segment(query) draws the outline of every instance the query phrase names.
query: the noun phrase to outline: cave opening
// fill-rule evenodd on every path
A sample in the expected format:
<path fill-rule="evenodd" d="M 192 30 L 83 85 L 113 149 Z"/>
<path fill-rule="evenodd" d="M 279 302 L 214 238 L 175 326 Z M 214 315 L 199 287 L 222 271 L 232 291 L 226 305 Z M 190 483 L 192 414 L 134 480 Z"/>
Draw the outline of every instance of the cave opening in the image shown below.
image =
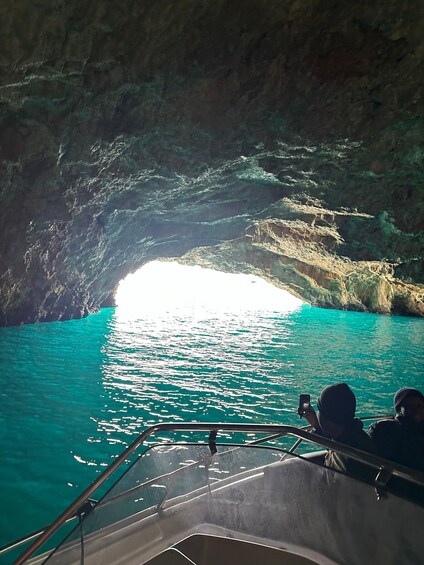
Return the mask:
<path fill-rule="evenodd" d="M 115 296 L 117 314 L 133 317 L 148 313 L 177 313 L 183 311 L 198 314 L 213 313 L 248 313 L 261 311 L 272 312 L 284 312 L 297 310 L 304 302 L 287 291 L 275 286 L 261 278 L 253 274 L 228 273 L 198 266 L 190 266 L 168 261 L 151 261 L 119 282 Z"/>

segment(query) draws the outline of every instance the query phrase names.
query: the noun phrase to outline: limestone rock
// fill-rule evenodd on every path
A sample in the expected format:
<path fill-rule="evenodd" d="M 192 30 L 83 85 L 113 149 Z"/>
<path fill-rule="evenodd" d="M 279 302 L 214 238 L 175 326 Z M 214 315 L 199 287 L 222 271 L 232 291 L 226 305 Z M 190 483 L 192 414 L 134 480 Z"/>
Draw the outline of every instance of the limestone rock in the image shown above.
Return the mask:
<path fill-rule="evenodd" d="M 358 1 L 353 3 L 320 1 L 234 0 L 124 0 L 120 1 L 40 0 L 31 5 L 25 0 L 2 0 L 0 7 L 0 280 L 0 325 L 82 317 L 113 301 L 113 293 L 120 279 L 152 259 L 175 257 L 207 263 L 224 270 L 252 270 L 314 304 L 329 307 L 423 315 L 423 113 L 422 90 L 424 67 L 423 3 L 417 0 Z"/>

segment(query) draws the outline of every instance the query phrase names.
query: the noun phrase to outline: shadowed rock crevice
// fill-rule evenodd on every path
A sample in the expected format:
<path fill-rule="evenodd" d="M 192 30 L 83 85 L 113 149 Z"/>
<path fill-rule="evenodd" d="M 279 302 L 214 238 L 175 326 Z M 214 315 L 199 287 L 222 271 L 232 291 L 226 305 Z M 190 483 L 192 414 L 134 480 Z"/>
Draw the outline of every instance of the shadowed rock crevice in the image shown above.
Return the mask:
<path fill-rule="evenodd" d="M 111 302 L 118 280 L 153 259 L 172 257 L 229 271 L 255 272 L 315 305 L 378 312 L 423 315 L 423 129 L 422 91 L 424 60 L 421 1 L 389 0 L 380 6 L 361 1 L 351 4 L 270 0 L 214 1 L 126 0 L 121 2 L 41 1 L 31 10 L 26 0 L 5 0 L 0 7 L 2 30 L 0 38 L 0 325 L 82 317 Z"/>

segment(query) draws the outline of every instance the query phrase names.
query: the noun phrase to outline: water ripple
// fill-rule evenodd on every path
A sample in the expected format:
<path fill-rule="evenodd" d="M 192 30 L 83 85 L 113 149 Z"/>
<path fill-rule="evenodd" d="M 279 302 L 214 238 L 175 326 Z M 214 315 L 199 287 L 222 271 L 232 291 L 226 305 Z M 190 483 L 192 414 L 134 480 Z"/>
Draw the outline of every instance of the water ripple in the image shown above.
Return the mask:
<path fill-rule="evenodd" d="M 0 329 L 1 400 L 0 433 L 2 444 L 2 465 L 0 469 L 0 493 L 2 505 L 10 510 L 0 516 L 1 545 L 47 523 L 145 428 L 161 421 L 235 421 L 265 423 L 298 422 L 296 411 L 298 394 L 309 391 L 314 399 L 325 384 L 342 380 L 349 383 L 357 394 L 359 414 L 391 411 L 393 393 L 401 386 L 423 387 L 424 320 L 324 310 L 304 306 L 296 311 L 276 314 L 259 312 L 244 315 L 205 315 L 204 319 L 181 312 L 177 315 L 147 315 L 127 320 L 112 308 L 84 320 Z"/>

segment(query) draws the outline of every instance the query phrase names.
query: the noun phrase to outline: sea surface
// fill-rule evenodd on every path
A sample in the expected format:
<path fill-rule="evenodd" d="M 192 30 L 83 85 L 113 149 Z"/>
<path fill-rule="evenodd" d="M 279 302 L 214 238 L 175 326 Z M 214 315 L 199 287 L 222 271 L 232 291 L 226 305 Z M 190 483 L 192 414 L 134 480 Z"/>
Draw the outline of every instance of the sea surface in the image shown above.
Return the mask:
<path fill-rule="evenodd" d="M 186 311 L 124 315 L 116 308 L 106 309 L 83 320 L 0 328 L 1 463 L 0 468 L 0 546 L 50 522 L 146 427 L 159 422 L 182 421 L 219 421 L 269 423 L 298 423 L 296 412 L 299 393 L 310 393 L 314 400 L 325 385 L 341 381 L 347 382 L 357 395 L 358 415 L 392 413 L 392 394 L 401 386 L 424 388 L 424 320 L 320 309 L 297 304 L 286 311 L 253 310 L 242 312 L 197 313 Z"/>

